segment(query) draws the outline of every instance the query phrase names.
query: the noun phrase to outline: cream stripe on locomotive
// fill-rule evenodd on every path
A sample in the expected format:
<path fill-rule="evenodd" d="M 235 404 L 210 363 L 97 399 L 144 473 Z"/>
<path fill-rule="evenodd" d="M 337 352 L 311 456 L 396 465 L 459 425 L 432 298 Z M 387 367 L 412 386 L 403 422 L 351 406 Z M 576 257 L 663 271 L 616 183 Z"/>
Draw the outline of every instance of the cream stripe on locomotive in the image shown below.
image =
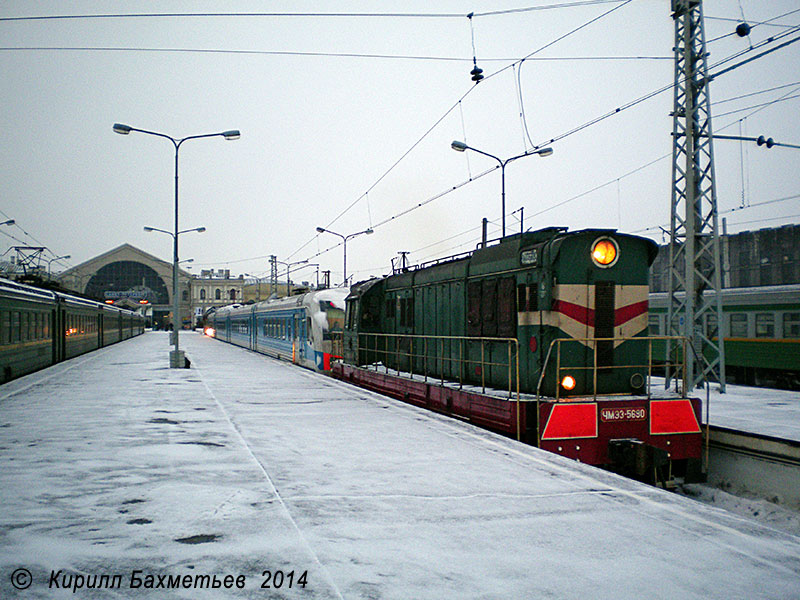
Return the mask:
<path fill-rule="evenodd" d="M 557 284 L 553 291 L 553 310 L 524 312 L 517 313 L 519 326 L 532 325 L 539 325 L 557 327 L 573 338 L 595 338 L 595 324 L 596 290 L 594 285 L 576 284 Z M 632 337 L 639 334 L 648 327 L 648 299 L 649 287 L 645 285 L 615 285 L 614 290 L 614 318 L 613 337 L 618 338 Z M 614 347 L 618 346 L 622 341 L 614 341 Z"/>

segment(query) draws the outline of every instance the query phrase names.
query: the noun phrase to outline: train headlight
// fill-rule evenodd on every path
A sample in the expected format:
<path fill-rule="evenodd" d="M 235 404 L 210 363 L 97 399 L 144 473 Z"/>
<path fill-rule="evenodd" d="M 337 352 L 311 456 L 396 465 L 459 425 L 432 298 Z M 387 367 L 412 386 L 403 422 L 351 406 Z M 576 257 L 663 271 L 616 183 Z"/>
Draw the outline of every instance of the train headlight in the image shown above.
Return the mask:
<path fill-rule="evenodd" d="M 576 385 L 576 381 L 574 377 L 570 375 L 567 375 L 562 378 L 561 385 L 566 391 L 572 391 Z"/>
<path fill-rule="evenodd" d="M 596 265 L 604 268 L 613 266 L 617 261 L 619 254 L 618 246 L 613 239 L 605 237 L 597 239 L 592 246 L 591 255 L 593 261 Z"/>
<path fill-rule="evenodd" d="M 204 332 L 206 336 L 210 337 L 214 337 L 216 332 L 215 333 L 215 329 L 211 327 L 207 327 Z"/>

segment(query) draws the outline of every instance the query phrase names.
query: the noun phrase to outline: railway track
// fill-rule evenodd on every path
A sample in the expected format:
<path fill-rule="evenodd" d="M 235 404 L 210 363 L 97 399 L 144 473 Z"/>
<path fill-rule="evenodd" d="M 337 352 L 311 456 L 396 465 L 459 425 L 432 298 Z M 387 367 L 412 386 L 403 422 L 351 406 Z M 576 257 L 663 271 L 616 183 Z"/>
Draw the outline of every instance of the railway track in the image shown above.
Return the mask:
<path fill-rule="evenodd" d="M 800 511 L 800 442 L 715 426 L 710 426 L 708 434 L 708 484 L 736 493 L 751 494 Z"/>

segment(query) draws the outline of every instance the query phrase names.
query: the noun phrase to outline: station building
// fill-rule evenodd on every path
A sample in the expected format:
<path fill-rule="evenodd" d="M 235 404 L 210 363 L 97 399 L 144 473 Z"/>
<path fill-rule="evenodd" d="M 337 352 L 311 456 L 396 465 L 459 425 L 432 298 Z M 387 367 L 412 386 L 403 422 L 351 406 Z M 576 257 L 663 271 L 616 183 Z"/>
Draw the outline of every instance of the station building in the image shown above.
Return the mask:
<path fill-rule="evenodd" d="M 141 310 L 147 315 L 149 323 L 156 329 L 163 329 L 171 325 L 173 304 L 172 289 L 172 263 L 149 254 L 129 244 L 125 244 L 65 271 L 56 277 L 61 286 L 97 300 Z M 179 294 L 180 320 L 184 328 L 193 327 L 206 310 L 243 300 L 246 279 L 242 276 L 231 278 L 229 271 L 203 272 L 204 277 L 198 277 L 181 268 L 179 272 Z"/>

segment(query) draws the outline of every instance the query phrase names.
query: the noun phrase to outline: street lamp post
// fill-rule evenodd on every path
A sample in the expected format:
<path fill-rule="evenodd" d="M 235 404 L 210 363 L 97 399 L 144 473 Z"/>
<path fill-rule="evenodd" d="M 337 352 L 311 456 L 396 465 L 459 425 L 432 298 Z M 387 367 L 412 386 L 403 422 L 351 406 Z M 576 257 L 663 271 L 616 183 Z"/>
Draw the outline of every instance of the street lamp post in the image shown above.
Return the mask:
<path fill-rule="evenodd" d="M 127 135 L 132 131 L 164 138 L 171 141 L 175 149 L 175 155 L 174 162 L 175 166 L 174 203 L 174 218 L 173 251 L 173 341 L 174 349 L 170 356 L 170 368 L 176 368 L 185 366 L 185 361 L 179 349 L 179 337 L 178 332 L 180 323 L 179 314 L 178 291 L 178 234 L 190 231 L 205 231 L 205 228 L 190 229 L 183 232 L 178 232 L 179 198 L 178 170 L 179 160 L 179 148 L 186 141 L 194 139 L 213 137 L 223 137 L 227 140 L 234 140 L 239 139 L 241 133 L 237 130 L 230 130 L 222 132 L 190 136 L 177 139 L 165 134 L 131 127 L 120 123 L 114 123 L 113 132 L 123 135 Z M 145 227 L 145 231 L 164 231 L 158 229 Z"/>
<path fill-rule="evenodd" d="M 206 227 L 199 227 L 180 231 L 172 232 L 157 228 L 146 226 L 142 229 L 146 232 L 160 232 L 172 236 L 174 241 L 173 246 L 175 250 L 173 265 L 173 322 L 172 341 L 174 348 L 170 358 L 170 366 L 173 368 L 179 368 L 184 364 L 183 355 L 179 349 L 178 332 L 182 322 L 180 318 L 179 289 L 178 281 L 179 271 L 179 262 L 177 253 L 178 243 L 178 236 L 185 233 L 194 232 L 202 233 L 206 231 Z"/>
<path fill-rule="evenodd" d="M 451 142 L 451 148 L 456 151 L 463 152 L 469 149 L 470 150 L 497 160 L 501 168 L 501 201 L 502 223 L 502 237 L 505 237 L 506 225 L 505 196 L 505 168 L 507 164 L 517 159 L 533 155 L 538 155 L 542 157 L 546 157 L 553 154 L 553 149 L 549 147 L 531 150 L 519 155 L 503 160 L 496 156 L 469 146 L 463 142 L 457 141 Z"/>
<path fill-rule="evenodd" d="M 365 230 L 346 235 L 341 234 L 322 227 L 317 227 L 316 230 L 319 233 L 329 233 L 342 238 L 343 242 L 343 280 L 345 287 L 347 284 L 347 267 L 346 250 L 347 240 L 362 234 L 371 234 L 375 231 L 371 227 Z"/>

